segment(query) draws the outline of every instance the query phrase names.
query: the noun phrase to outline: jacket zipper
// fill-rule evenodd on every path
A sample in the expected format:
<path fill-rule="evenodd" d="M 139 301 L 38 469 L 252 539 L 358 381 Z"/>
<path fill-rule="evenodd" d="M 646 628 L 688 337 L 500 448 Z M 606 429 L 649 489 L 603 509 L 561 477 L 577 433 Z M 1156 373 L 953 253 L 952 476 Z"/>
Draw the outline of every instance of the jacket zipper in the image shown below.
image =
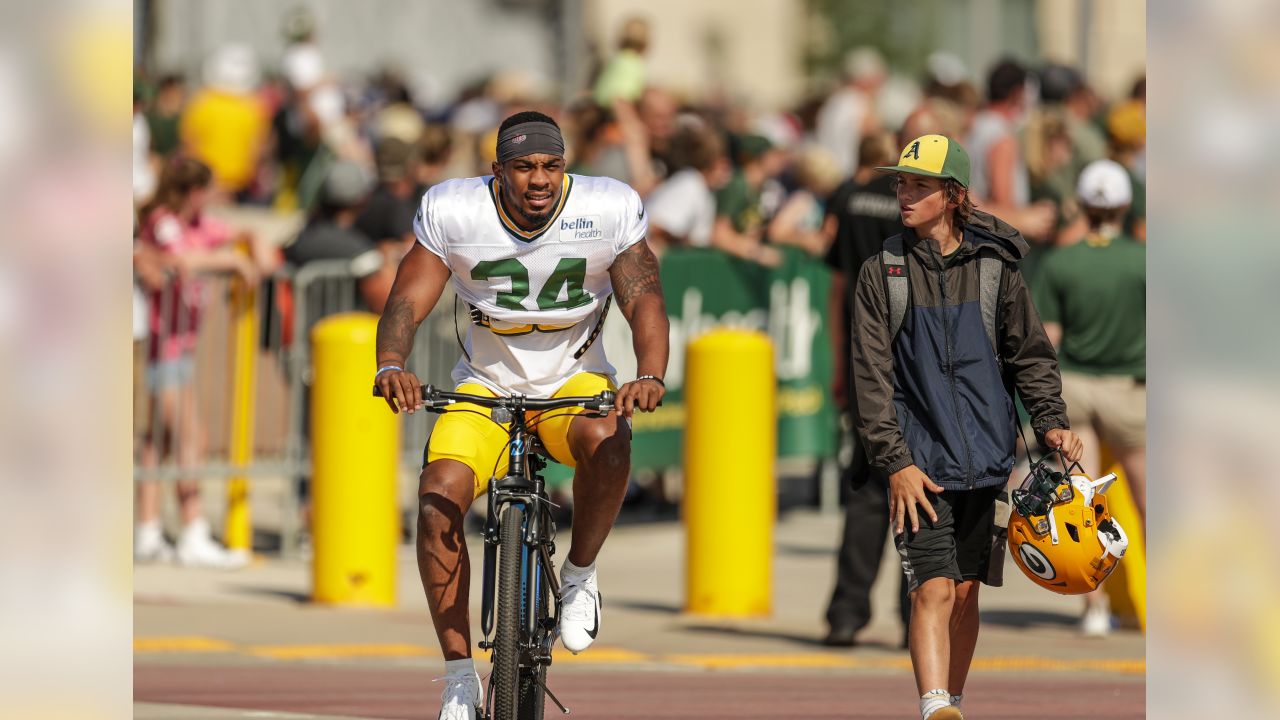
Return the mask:
<path fill-rule="evenodd" d="M 974 489 L 973 473 L 972 452 L 967 436 L 964 432 L 964 426 L 959 410 L 959 402 L 956 390 L 952 342 L 948 312 L 949 302 L 947 290 L 945 270 L 940 253 L 934 249 L 931 240 L 925 238 L 926 242 L 937 265 L 942 299 L 942 314 L 944 334 L 944 344 L 946 352 L 946 372 L 949 383 L 957 424 L 965 450 L 966 462 L 966 485 L 969 490 Z"/>

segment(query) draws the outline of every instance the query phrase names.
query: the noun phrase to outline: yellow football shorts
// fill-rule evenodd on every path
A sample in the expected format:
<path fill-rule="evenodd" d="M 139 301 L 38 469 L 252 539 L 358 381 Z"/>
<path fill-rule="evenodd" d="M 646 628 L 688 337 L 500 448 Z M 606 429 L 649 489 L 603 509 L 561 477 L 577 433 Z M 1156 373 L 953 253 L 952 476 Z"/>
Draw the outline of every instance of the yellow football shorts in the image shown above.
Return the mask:
<path fill-rule="evenodd" d="M 463 463 L 474 472 L 475 498 L 487 492 L 489 477 L 502 477 L 507 472 L 509 455 L 507 444 L 509 424 L 498 425 L 490 419 L 490 410 L 472 403 L 457 403 L 449 407 L 437 420 L 428 442 L 426 460 L 428 464 L 441 459 L 451 459 Z M 526 423 L 537 434 L 548 453 L 558 462 L 570 467 L 577 467 L 569 446 L 568 433 L 573 417 L 582 412 L 582 407 L 526 413 Z M 557 397 L 595 395 L 605 390 L 617 390 L 608 376 L 592 373 L 580 373 L 570 378 L 552 396 Z M 485 386 L 474 383 L 463 383 L 456 388 L 456 392 L 496 397 L 495 393 Z"/>

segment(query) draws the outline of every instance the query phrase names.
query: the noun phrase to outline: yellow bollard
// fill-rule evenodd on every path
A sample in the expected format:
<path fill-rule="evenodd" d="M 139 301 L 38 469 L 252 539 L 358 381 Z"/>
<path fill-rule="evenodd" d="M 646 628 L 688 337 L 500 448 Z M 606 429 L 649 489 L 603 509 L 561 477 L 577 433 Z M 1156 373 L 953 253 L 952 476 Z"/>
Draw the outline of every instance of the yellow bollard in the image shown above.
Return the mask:
<path fill-rule="evenodd" d="M 312 462 L 313 601 L 324 603 L 372 606 L 392 606 L 396 599 L 396 559 L 400 533 L 397 496 L 400 424 L 383 400 L 372 396 L 377 317 L 368 313 L 348 313 L 329 317 L 317 323 L 311 334 L 314 374 L 312 390 Z"/>
<path fill-rule="evenodd" d="M 233 281 L 232 298 L 232 344 L 230 349 L 233 378 L 229 447 L 231 466 L 244 469 L 252 459 L 254 435 L 254 420 L 258 342 L 257 290 L 237 278 Z M 224 541 L 230 550 L 248 552 L 252 551 L 252 530 L 248 477 L 236 474 L 228 480 Z M 240 251 L 247 254 L 249 250 L 247 243 L 241 243 Z"/>
<path fill-rule="evenodd" d="M 686 526 L 686 611 L 697 615 L 725 617 L 765 617 L 771 614 L 773 534 L 776 515 L 776 386 L 772 345 L 765 333 L 722 329 L 703 336 L 688 345 L 684 387 L 686 405 L 684 518 Z"/>
<path fill-rule="evenodd" d="M 1108 472 L 1113 472 L 1118 476 L 1118 480 L 1107 493 L 1108 507 L 1128 536 L 1129 546 L 1125 556 L 1102 587 L 1108 596 L 1112 613 L 1122 626 L 1133 627 L 1146 631 L 1146 573 L 1145 540 L 1141 520 L 1122 467 L 1116 462 L 1104 446 L 1100 465 Z"/>

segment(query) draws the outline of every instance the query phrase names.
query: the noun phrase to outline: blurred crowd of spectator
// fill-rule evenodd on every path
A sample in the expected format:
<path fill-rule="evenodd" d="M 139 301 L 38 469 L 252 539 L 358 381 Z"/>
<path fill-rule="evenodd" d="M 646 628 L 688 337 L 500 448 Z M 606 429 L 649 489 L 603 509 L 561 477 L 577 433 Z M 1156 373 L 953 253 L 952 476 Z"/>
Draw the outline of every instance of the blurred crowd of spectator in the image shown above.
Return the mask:
<path fill-rule="evenodd" d="M 1139 237 L 1144 233 L 1142 191 L 1145 169 L 1145 82 L 1137 79 L 1128 97 L 1101 98 L 1077 69 L 1053 63 L 1031 66 L 1004 59 L 980 76 L 954 56 L 937 52 L 915 83 L 904 83 L 874 48 L 859 48 L 849 53 L 841 83 L 788 109 L 762 112 L 730 96 L 684 97 L 646 81 L 644 61 L 650 31 L 642 20 L 627 21 L 617 51 L 599 63 L 593 82 L 566 106 L 518 71 L 502 72 L 473 85 L 445 106 L 418 104 L 405 80 L 391 68 L 365 78 L 337 77 L 327 67 L 309 19 L 300 14 L 286 20 L 287 43 L 277 66 L 266 73 L 250 48 L 230 43 L 211 54 L 198 78 L 170 74 L 138 78 L 135 103 L 138 201 L 148 200 L 165 163 L 177 156 L 193 157 L 211 168 L 216 197 L 226 201 L 332 216 L 333 202 L 359 202 L 357 233 L 392 262 L 410 239 L 412 210 L 423 190 L 441 179 L 488 173 L 496 127 L 510 112 L 533 108 L 558 118 L 569 137 L 570 171 L 614 177 L 632 185 L 651 205 L 655 247 L 708 246 L 767 265 L 779 259 L 770 246 L 795 245 L 816 256 L 824 255 L 834 236 L 820 220 L 837 185 L 857 169 L 862 139 L 892 133 L 893 144 L 930 131 L 960 140 L 973 159 L 973 192 L 978 206 L 1010 221 L 1041 246 L 1074 243 L 1087 228 L 1072 189 L 1083 166 L 1106 156 L 1126 166 L 1138 190 L 1128 224 Z M 349 176 L 338 189 L 325 184 L 332 167 L 349 164 L 361 167 L 371 180 L 358 188 Z"/>

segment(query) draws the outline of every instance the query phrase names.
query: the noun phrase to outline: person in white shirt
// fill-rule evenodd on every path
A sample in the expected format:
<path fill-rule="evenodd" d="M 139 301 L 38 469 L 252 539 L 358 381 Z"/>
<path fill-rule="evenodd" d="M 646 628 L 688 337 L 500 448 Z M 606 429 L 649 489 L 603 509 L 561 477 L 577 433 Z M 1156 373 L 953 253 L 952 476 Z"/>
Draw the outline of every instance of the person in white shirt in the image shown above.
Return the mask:
<path fill-rule="evenodd" d="M 617 517 L 630 474 L 630 417 L 635 410 L 652 411 L 663 396 L 670 333 L 655 258 L 646 241 L 646 213 L 636 192 L 617 180 L 566 174 L 561 130 L 548 115 L 524 111 L 507 118 L 499 128 L 493 176 L 449 180 L 427 191 L 414 222 L 417 243 L 402 261 L 377 332 L 377 384 L 393 410 L 412 413 L 424 407 L 421 382 L 404 368 L 418 324 L 429 314 L 448 281 L 470 309 L 473 321 L 453 376 L 460 392 L 492 395 L 585 396 L 615 387 L 614 370 L 596 339 L 613 296 L 632 329 L 639 376 L 617 389 L 616 410 L 603 418 L 560 411 L 536 422 L 536 432 L 551 457 L 576 469 L 573 485 L 575 507 L 571 548 L 562 570 L 560 640 L 574 654 L 589 647 L 599 631 L 601 606 L 594 560 Z M 474 720 L 483 694 L 471 657 L 468 610 L 469 565 L 462 521 L 473 500 L 486 490 L 489 477 L 505 474 L 507 431 L 464 403 L 453 406 L 434 426 L 420 483 L 417 547 L 420 573 L 445 660 L 447 681 L 440 718 Z"/>
<path fill-rule="evenodd" d="M 649 217 L 649 241 L 658 254 L 669 246 L 703 247 L 711 246 L 716 210 L 714 191 L 727 183 L 732 171 L 721 136 L 711 128 L 700 126 L 683 129 L 675 138 L 673 144 L 674 154 L 687 165 L 658 186 L 646 199 L 645 204 Z"/>
<path fill-rule="evenodd" d="M 845 83 L 831 94 L 821 107 L 815 120 L 815 135 L 817 142 L 834 158 L 841 177 L 851 175 L 858 166 L 857 150 L 863 135 L 876 129 L 880 125 L 876 109 L 876 97 L 887 76 L 887 68 L 881 55 L 874 48 L 862 47 L 851 51 L 845 61 Z"/>

